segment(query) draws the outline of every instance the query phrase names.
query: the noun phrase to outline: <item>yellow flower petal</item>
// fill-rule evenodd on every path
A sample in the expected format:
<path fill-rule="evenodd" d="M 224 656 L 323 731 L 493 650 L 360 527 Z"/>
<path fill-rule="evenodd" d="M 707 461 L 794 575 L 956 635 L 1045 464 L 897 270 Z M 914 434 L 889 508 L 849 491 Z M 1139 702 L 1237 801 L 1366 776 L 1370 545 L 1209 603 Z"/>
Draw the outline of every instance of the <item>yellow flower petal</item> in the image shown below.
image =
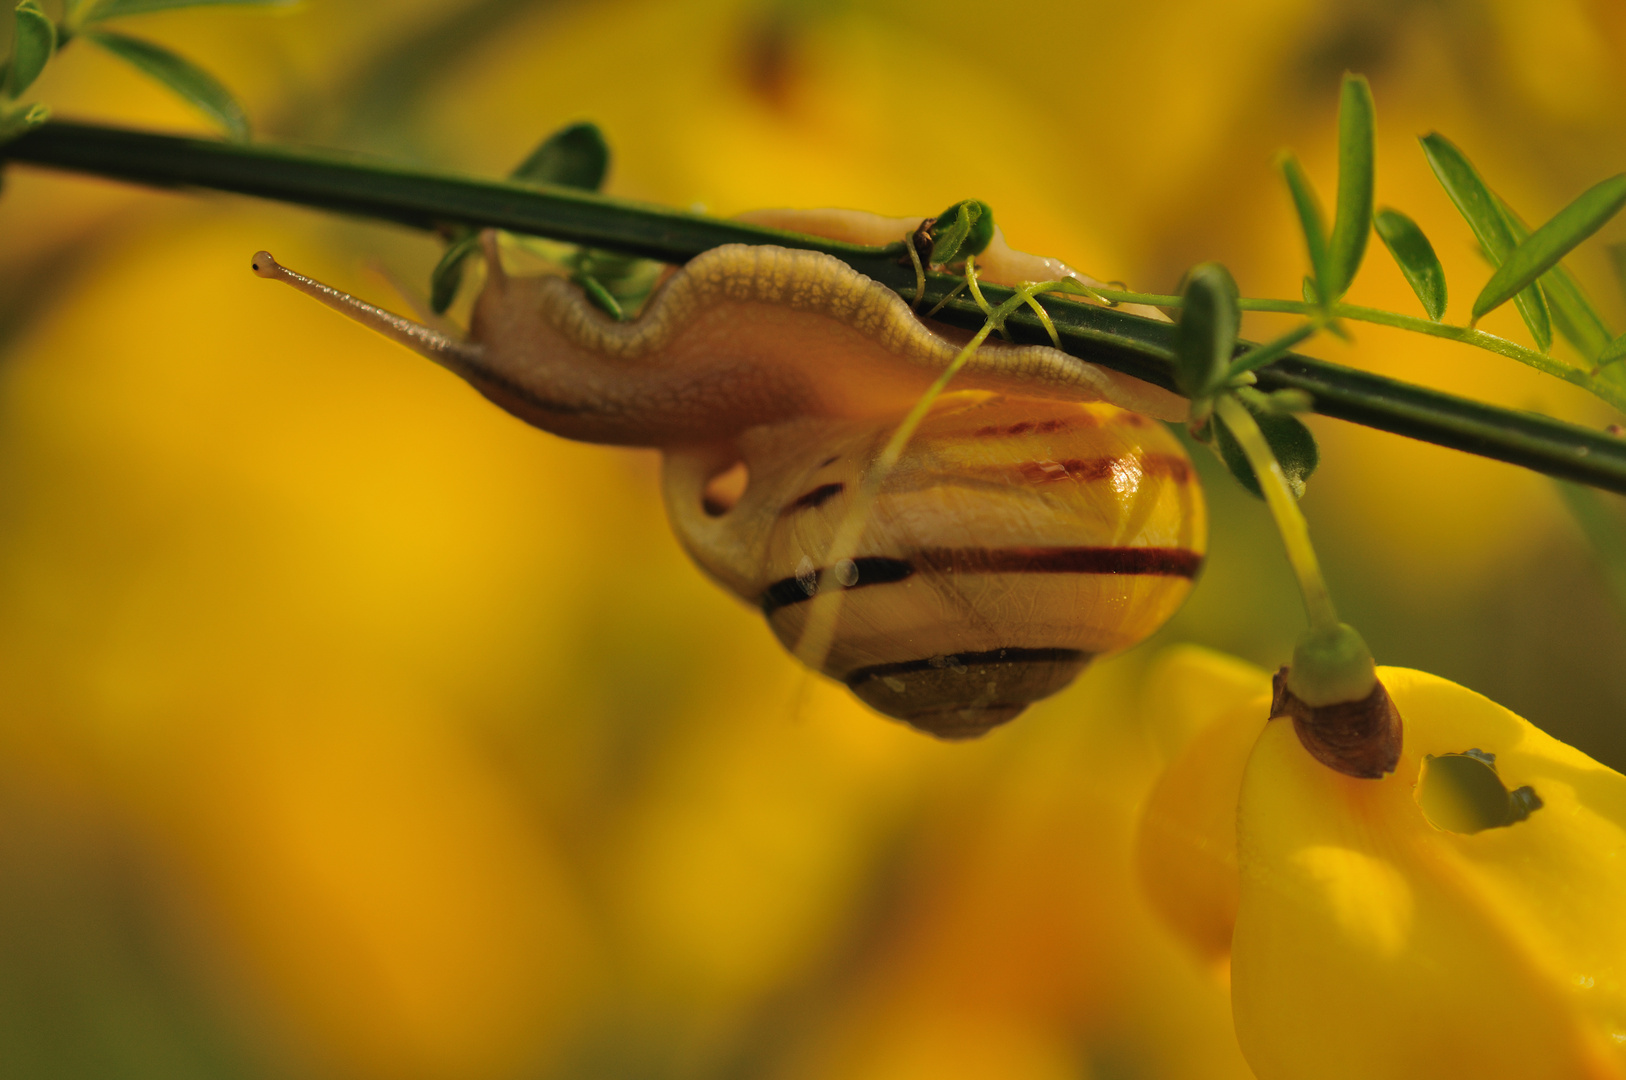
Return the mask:
<path fill-rule="evenodd" d="M 1269 677 L 1264 671 L 1202 648 L 1185 647 L 1163 654 L 1148 674 L 1149 691 L 1142 715 L 1155 736 L 1166 742 L 1185 735 L 1185 746 L 1160 777 L 1147 800 L 1136 840 L 1137 871 L 1147 900 L 1166 924 L 1203 959 L 1223 970 L 1230 948 L 1238 901 L 1238 874 L 1236 862 L 1236 808 L 1247 759 L 1270 714 Z"/>
<path fill-rule="evenodd" d="M 1378 781 L 1345 778 L 1313 761 L 1284 720 L 1266 725 L 1246 769 L 1238 815 L 1240 901 L 1233 941 L 1233 1006 L 1239 1040 L 1259 1079 L 1482 1076 L 1600 1078 L 1626 1075 L 1626 778 L 1551 738 L 1511 712 L 1445 679 L 1404 669 L 1379 670 L 1406 723 L 1405 751 L 1396 772 Z M 1529 785 L 1543 804 L 1524 820 L 1467 834 L 1435 827 L 1420 808 L 1415 789 L 1428 755 L 1459 754 L 1472 749 L 1495 755 L 1496 770 L 1508 789 Z"/>

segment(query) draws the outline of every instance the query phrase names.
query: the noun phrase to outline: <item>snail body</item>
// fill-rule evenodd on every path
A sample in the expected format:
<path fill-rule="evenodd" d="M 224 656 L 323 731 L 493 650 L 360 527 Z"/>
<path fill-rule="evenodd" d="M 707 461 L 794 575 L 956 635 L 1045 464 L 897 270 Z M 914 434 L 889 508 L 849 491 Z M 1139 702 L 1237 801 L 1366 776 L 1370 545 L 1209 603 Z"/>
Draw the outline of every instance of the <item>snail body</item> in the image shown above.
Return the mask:
<path fill-rule="evenodd" d="M 474 307 L 469 342 L 443 335 L 291 272 L 261 251 L 253 265 L 449 368 L 519 419 L 567 438 L 663 450 L 665 503 L 678 538 L 704 571 L 765 614 L 776 637 L 797 652 L 823 571 L 834 574 L 840 611 L 822 654 L 803 659 L 846 684 L 872 708 L 943 738 L 976 736 L 1067 684 L 1095 655 L 1131 645 L 1157 629 L 1188 592 L 1205 544 L 1205 512 L 1190 464 L 1177 441 L 1147 416 L 1180 420 L 1187 403 L 1165 390 L 1045 347 L 986 343 L 967 362 L 882 482 L 855 555 L 825 567 L 840 519 L 889 433 L 960 349 L 953 331 L 924 323 L 898 295 L 828 255 L 767 245 L 729 245 L 706 252 L 672 274 L 631 322 L 610 320 L 564 277 L 506 274 L 494 233 L 484 237 L 488 279 Z M 756 222 L 872 245 L 894 241 L 920 222 L 839 211 L 789 211 L 754 214 Z M 1058 262 L 1013 252 L 999 235 L 979 259 L 983 280 L 1004 283 L 1078 275 Z"/>

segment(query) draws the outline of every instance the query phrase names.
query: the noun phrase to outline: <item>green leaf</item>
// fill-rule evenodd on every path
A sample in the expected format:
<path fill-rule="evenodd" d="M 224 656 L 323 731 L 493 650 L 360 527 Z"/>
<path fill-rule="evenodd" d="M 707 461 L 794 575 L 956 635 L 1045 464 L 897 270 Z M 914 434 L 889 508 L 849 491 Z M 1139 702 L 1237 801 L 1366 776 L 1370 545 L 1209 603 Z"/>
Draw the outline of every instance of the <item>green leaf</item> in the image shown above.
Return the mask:
<path fill-rule="evenodd" d="M 1551 313 L 1545 294 L 1538 288 L 1528 288 L 1515 296 L 1515 305 L 1532 335 L 1538 350 L 1543 353 L 1548 352 L 1552 342 Z"/>
<path fill-rule="evenodd" d="M 1626 173 L 1606 180 L 1590 188 L 1516 246 L 1501 263 L 1474 302 L 1472 313 L 1475 321 L 1535 282 L 1566 254 L 1600 228 L 1626 205 Z"/>
<path fill-rule="evenodd" d="M 1611 338 L 1610 330 L 1573 276 L 1563 264 L 1558 264 L 1540 279 L 1541 289 L 1549 304 L 1558 331 L 1586 358 L 1594 359 Z"/>
<path fill-rule="evenodd" d="M 168 87 L 221 126 L 233 141 L 247 141 L 249 134 L 248 118 L 229 91 L 210 74 L 183 58 L 162 47 L 146 41 L 106 31 L 95 31 L 84 34 L 85 38 L 122 59 Z"/>
<path fill-rule="evenodd" d="M 1201 399 L 1212 393 L 1223 381 L 1235 351 L 1240 321 L 1237 286 L 1228 270 L 1219 263 L 1203 263 L 1189 273 L 1182 293 L 1183 303 L 1175 336 L 1175 381 L 1180 392 L 1191 399 Z"/>
<path fill-rule="evenodd" d="M 436 314 L 443 314 L 455 298 L 462 281 L 465 260 L 479 248 L 479 233 L 471 233 L 454 242 L 446 251 L 433 270 L 431 276 L 430 302 L 431 310 Z"/>
<path fill-rule="evenodd" d="M 25 106 L 20 106 L 9 109 L 0 108 L 0 145 L 44 123 L 50 117 L 50 110 L 43 104 L 36 103 Z"/>
<path fill-rule="evenodd" d="M 934 219 L 928 231 L 934 243 L 928 261 L 933 265 L 946 265 L 981 253 L 992 240 L 994 224 L 992 208 L 980 200 L 964 200 L 952 205 Z"/>
<path fill-rule="evenodd" d="M 1314 281 L 1323 282 L 1327 280 L 1327 240 L 1321 207 L 1313 187 L 1295 156 L 1285 151 L 1277 160 L 1290 192 L 1299 218 Z"/>
<path fill-rule="evenodd" d="M 181 8 L 207 6 L 285 6 L 294 0 L 90 0 L 78 10 L 75 24 L 82 27 L 105 20 Z"/>
<path fill-rule="evenodd" d="M 605 286 L 589 273 L 579 271 L 571 277 L 575 283 L 582 287 L 589 300 L 617 321 L 624 321 L 626 316 L 620 304 Z"/>
<path fill-rule="evenodd" d="M 1375 150 L 1374 107 L 1369 85 L 1364 76 L 1345 73 L 1342 88 L 1339 119 L 1339 173 L 1336 215 L 1328 244 L 1326 280 L 1321 283 L 1330 303 L 1342 297 L 1352 283 L 1364 255 L 1371 226 L 1374 196 Z"/>
<path fill-rule="evenodd" d="M 1430 166 L 1474 234 L 1491 263 L 1498 267 L 1509 257 L 1516 244 L 1506 216 L 1501 211 L 1499 202 L 1460 149 L 1436 132 L 1419 139 Z M 1517 295 L 1516 304 L 1539 349 L 1545 352 L 1551 345 L 1551 321 L 1546 301 L 1537 287 L 1529 286 Z"/>
<path fill-rule="evenodd" d="M 1618 285 L 1626 295 L 1626 242 L 1618 242 L 1607 246 L 1607 250 Z"/>
<path fill-rule="evenodd" d="M 56 49 L 56 32 L 54 23 L 40 8 L 35 0 L 20 0 L 15 9 L 15 20 L 11 59 L 6 71 L 5 92 L 8 97 L 15 98 L 21 95 L 37 78 Z"/>
<path fill-rule="evenodd" d="M 1319 464 L 1319 449 L 1308 428 L 1294 416 L 1272 407 L 1266 396 L 1255 391 L 1243 391 L 1236 396 L 1254 417 L 1271 448 L 1295 497 L 1302 497 L 1308 480 Z M 1254 496 L 1263 498 L 1256 474 L 1240 445 L 1219 416 L 1213 416 L 1214 447 L 1233 476 Z"/>
<path fill-rule="evenodd" d="M 595 191 L 601 188 L 608 171 L 610 152 L 607 142 L 597 126 L 588 121 L 565 127 L 546 138 L 510 175 L 511 179 L 542 184 L 551 184 Z"/>
<path fill-rule="evenodd" d="M 1430 319 L 1439 323 L 1447 306 L 1447 288 L 1442 266 L 1430 242 L 1414 221 L 1404 214 L 1391 208 L 1382 208 L 1373 218 L 1374 227 L 1421 303 Z"/>
<path fill-rule="evenodd" d="M 1626 358 L 1626 334 L 1622 334 L 1603 349 L 1596 358 L 1596 364 L 1601 367 L 1616 363 Z"/>
<path fill-rule="evenodd" d="M 1613 335 L 1578 283 L 1563 264 L 1559 263 L 1539 279 L 1540 290 L 1547 301 L 1559 332 L 1586 358 L 1595 359 L 1601 350 L 1608 345 Z M 1531 231 L 1519 215 L 1498 197 L 1497 202 L 1516 244 L 1524 243 Z"/>

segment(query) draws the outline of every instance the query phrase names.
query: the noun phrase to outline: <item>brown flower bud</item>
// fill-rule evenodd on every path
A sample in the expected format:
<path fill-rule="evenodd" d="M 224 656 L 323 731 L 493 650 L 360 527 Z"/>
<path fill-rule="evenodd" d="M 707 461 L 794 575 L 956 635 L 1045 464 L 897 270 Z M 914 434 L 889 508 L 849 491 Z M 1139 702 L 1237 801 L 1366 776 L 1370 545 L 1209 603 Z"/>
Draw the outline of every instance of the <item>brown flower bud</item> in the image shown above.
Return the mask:
<path fill-rule="evenodd" d="M 1363 699 L 1313 707 L 1300 700 L 1287 686 L 1288 667 L 1283 667 L 1276 674 L 1273 681 L 1272 718 L 1290 715 L 1301 743 L 1312 756 L 1331 769 L 1355 778 L 1377 779 L 1393 771 L 1400 758 L 1403 736 L 1401 716 L 1380 680 L 1375 683 L 1371 692 Z"/>

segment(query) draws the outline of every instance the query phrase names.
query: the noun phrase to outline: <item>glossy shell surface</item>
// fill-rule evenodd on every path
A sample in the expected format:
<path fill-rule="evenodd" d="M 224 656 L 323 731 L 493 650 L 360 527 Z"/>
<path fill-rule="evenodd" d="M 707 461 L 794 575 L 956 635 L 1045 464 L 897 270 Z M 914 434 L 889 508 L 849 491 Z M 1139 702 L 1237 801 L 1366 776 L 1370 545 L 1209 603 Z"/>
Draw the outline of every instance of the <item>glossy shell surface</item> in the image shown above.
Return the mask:
<path fill-rule="evenodd" d="M 779 640 L 797 652 L 820 573 L 831 569 L 843 587 L 832 641 L 817 665 L 879 711 L 945 739 L 977 736 L 1068 684 L 1093 657 L 1135 644 L 1156 630 L 1183 601 L 1200 567 L 1206 542 L 1206 512 L 1190 461 L 1176 439 L 1156 420 L 1109 405 L 966 392 L 946 395 L 919 429 L 879 492 L 852 563 L 828 568 L 824 558 L 869 466 L 890 433 L 893 424 L 781 425 L 744 433 L 736 449 L 749 474 L 744 492 L 731 507 L 704 506 L 694 481 L 708 470 L 669 470 L 668 502 L 679 535 L 699 563 L 744 599 L 760 606 Z M 730 455 L 713 456 L 713 471 Z"/>

